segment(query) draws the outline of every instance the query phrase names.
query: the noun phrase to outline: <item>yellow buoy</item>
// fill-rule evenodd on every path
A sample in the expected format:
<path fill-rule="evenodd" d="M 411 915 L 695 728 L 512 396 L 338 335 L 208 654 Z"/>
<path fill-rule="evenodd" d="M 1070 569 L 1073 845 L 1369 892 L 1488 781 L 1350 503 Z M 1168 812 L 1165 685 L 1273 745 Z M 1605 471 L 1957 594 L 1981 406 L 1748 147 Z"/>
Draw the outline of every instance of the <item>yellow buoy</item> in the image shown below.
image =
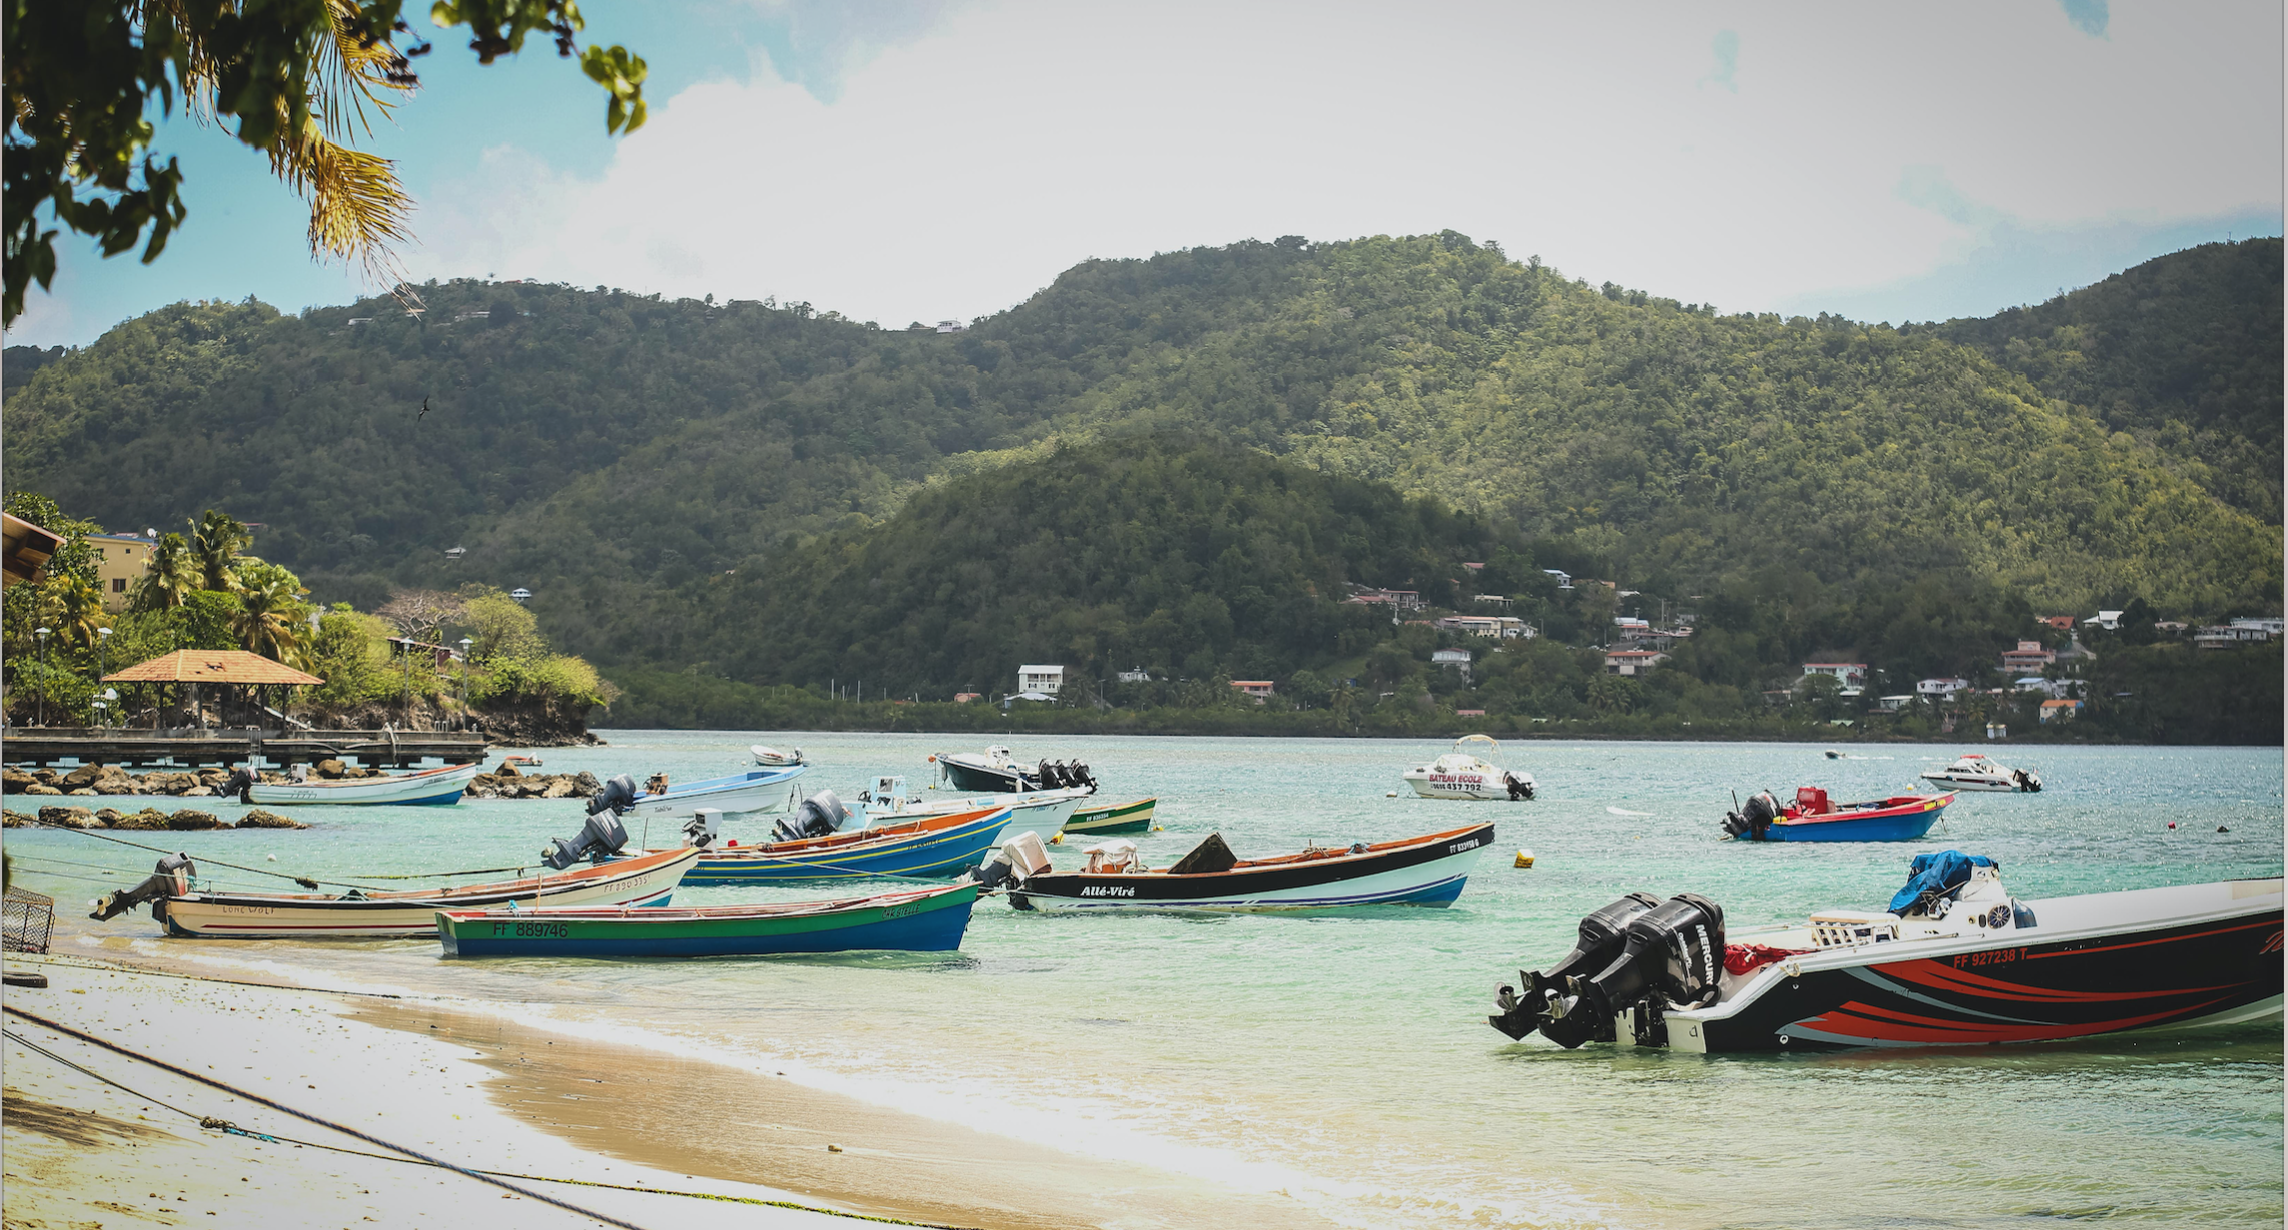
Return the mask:
<path fill-rule="evenodd" d="M 1050 838 L 1048 844 L 1056 845 L 1060 845 L 1064 835 L 1061 831 Z"/>
<path fill-rule="evenodd" d="M 1529 849 L 1520 849 L 1516 854 L 1513 866 L 1517 868 L 1531 868 L 1535 861 L 1535 854 Z"/>

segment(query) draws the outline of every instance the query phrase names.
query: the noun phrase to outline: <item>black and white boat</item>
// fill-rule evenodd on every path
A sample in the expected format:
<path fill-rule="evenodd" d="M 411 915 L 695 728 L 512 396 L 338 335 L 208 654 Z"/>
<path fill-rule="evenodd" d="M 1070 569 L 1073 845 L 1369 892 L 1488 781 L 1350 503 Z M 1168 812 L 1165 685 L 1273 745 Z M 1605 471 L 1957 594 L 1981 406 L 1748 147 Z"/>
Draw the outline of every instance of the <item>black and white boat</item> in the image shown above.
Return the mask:
<path fill-rule="evenodd" d="M 980 882 L 989 889 L 1006 885 L 1011 905 L 1020 910 L 1141 911 L 1255 911 L 1328 909 L 1391 904 L 1446 906 L 1461 894 L 1468 874 L 1495 836 L 1490 823 L 1394 841 L 1308 848 L 1299 853 L 1240 860 L 1216 833 L 1171 866 L 1155 870 L 1144 866 L 1134 842 L 1118 838 L 1087 849 L 1085 869 L 1061 873 L 1051 867 L 1038 835 L 1027 831 L 1007 840 L 979 871 Z"/>
<path fill-rule="evenodd" d="M 950 789 L 963 792 L 1012 793 L 1081 788 L 1093 791 L 1097 784 L 1087 764 L 1080 762 L 1041 761 L 1026 765 L 1013 760 L 1008 747 L 994 746 L 981 753 L 939 753 L 929 757 Z"/>
<path fill-rule="evenodd" d="M 2053 1041 L 2140 1030 L 2192 1028 L 2280 1018 L 2283 986 L 2283 880 L 2272 878 L 2018 901 L 2007 894 L 1992 860 L 1947 851 L 1916 856 L 1908 883 L 1882 912 L 1832 911 L 1795 924 L 1726 935 L 1721 908 L 1703 897 L 1632 894 L 1580 920 L 1578 946 L 1550 970 L 1522 973 L 1520 987 L 1501 986 L 1491 1025 L 1516 1040 L 1537 1031 L 1566 1048 L 1600 1041 L 1708 1053 L 1863 1047 L 1917 1047 Z"/>

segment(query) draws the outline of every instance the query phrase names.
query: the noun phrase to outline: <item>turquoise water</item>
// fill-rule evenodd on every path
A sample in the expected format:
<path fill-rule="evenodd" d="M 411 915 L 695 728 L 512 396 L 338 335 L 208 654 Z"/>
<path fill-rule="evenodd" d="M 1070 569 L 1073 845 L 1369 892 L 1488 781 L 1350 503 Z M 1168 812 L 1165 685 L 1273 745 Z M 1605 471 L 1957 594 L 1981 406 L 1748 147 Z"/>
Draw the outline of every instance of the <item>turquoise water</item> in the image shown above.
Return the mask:
<path fill-rule="evenodd" d="M 1158 794 L 1163 832 L 1140 840 L 1148 861 L 1163 866 L 1215 828 L 1243 855 L 1406 835 L 1493 817 L 1499 840 L 1453 909 L 1217 918 L 1037 916 L 982 902 L 958 959 L 891 956 L 681 963 L 442 962 L 434 943 L 201 945 L 198 951 L 317 970 L 328 980 L 490 998 L 556 1027 L 714 1058 L 765 1060 L 797 1080 L 1071 1149 L 1151 1162 L 1250 1191 L 1282 1191 L 1342 1222 L 1361 1226 L 1980 1227 L 2095 1216 L 2151 1225 L 2279 1225 L 2282 1218 L 2282 1045 L 2277 1025 L 2218 1034 L 1978 1051 L 1713 1058 L 1510 1043 L 1484 1024 L 1495 983 L 1565 952 L 1578 916 L 1632 890 L 1710 895 L 1741 928 L 1829 907 L 1881 908 L 1914 852 L 1953 846 L 1997 858 L 2010 891 L 2027 898 L 2281 873 L 2283 756 L 2278 749 L 1989 749 L 2046 777 L 2042 795 L 1964 795 L 1927 841 L 1876 845 L 1750 845 L 1716 840 L 1731 791 L 1823 784 L 1837 800 L 1901 792 L 1952 749 L 1880 748 L 1835 762 L 1808 746 L 1587 743 L 1511 744 L 1498 759 L 1537 776 L 1539 802 L 1471 804 L 1385 797 L 1403 769 L 1445 749 L 1427 742 L 1044 737 L 1017 754 L 1089 761 L 1112 801 Z M 443 808 L 304 810 L 310 833 L 174 834 L 153 843 L 325 876 L 513 864 L 580 826 L 579 803 L 490 801 Z M 934 736 L 606 732 L 610 747 L 545 751 L 546 771 L 666 772 L 683 781 L 738 769 L 750 741 L 805 747 L 816 764 L 802 784 L 853 796 L 880 772 L 928 781 L 924 755 L 969 744 Z M 68 834 L 12 831 L 6 840 L 31 884 L 70 902 L 100 891 L 59 859 L 147 872 L 151 856 Z M 683 890 L 695 904 L 819 894 L 745 887 Z M 1538 855 L 1530 871 L 1509 866 L 1520 846 Z M 149 936 L 142 916 L 106 927 Z M 744 841 L 769 821 L 730 823 Z"/>

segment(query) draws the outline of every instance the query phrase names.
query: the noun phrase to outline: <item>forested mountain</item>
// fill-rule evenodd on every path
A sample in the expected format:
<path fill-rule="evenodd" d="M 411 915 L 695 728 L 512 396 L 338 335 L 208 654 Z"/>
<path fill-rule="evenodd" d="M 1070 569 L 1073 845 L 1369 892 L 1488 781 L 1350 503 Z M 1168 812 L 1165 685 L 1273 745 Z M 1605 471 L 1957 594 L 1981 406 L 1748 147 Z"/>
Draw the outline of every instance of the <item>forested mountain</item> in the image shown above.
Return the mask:
<path fill-rule="evenodd" d="M 2164 367 L 2184 355 L 2171 307 L 2106 309 L 2082 360 L 2036 364 L 2068 327 L 1864 326 L 1841 320 L 1732 315 L 1609 285 L 1598 289 L 1451 234 L 1312 244 L 1293 238 L 1078 265 L 1026 303 L 956 334 L 876 328 L 797 304 L 668 302 L 598 289 L 464 282 L 426 288 L 419 319 L 385 299 L 285 318 L 256 303 L 179 305 L 137 319 L 9 384 L 6 481 L 117 528 L 176 523 L 210 505 L 264 526 L 256 549 L 300 572 L 318 598 L 374 603 L 393 585 L 522 584 L 557 642 L 601 662 L 787 676 L 772 647 L 792 609 L 757 577 L 841 583 L 849 644 L 884 645 L 881 619 L 1021 620 L 1039 627 L 1114 605 L 1123 620 L 1151 619 L 1093 563 L 1067 609 L 966 608 L 949 592 L 904 587 L 929 611 L 875 611 L 867 560 L 903 556 L 926 521 L 863 536 L 934 483 L 1036 461 L 976 527 L 1039 499 L 1110 543 L 1101 558 L 1136 567 L 1149 539 L 1121 540 L 1113 516 L 1159 531 L 1186 479 L 1152 495 L 1085 446 L 1095 441 L 1202 439 L 1239 471 L 1202 472 L 1203 490 L 1244 481 L 1252 449 L 1330 476 L 1383 480 L 1408 497 L 1435 497 L 1539 562 L 1679 595 L 1797 584 L 1870 594 L 1931 578 L 2008 591 L 2045 610 L 2145 599 L 2168 613 L 2199 618 L 2279 609 L 2278 499 L 2222 501 L 2206 486 L 2229 458 L 2202 469 L 2165 429 L 2182 406 L 2231 442 L 2267 395 L 2278 415 L 2279 331 L 2204 332 L 2212 399 L 2188 399 Z M 1360 577 L 1360 554 L 1281 532 L 1297 578 Z M 2214 257 L 2199 249 L 2131 272 L 2194 298 Z M 990 554 L 1002 588 L 1047 585 L 1019 556 Z M 2281 280 L 2275 241 L 2269 275 L 2229 260 L 2230 277 Z M 2088 405 L 2126 387 L 2138 395 L 2100 413 Z M 1044 631 L 1021 651 L 1049 653 L 1061 632 Z M 948 520 L 973 549 L 991 536 Z M 1292 506 L 1325 511 L 1324 492 Z"/>
<path fill-rule="evenodd" d="M 2044 395 L 2085 406 L 2107 425 L 2201 464 L 2188 470 L 2199 482 L 2238 507 L 2276 524 L 2281 516 L 2282 432 L 2282 240 L 2262 237 L 2237 243 L 2208 244 L 2151 261 L 2034 307 L 2009 309 L 1990 318 L 1950 321 L 1939 329 L 1941 336 L 1978 347 L 1999 363 L 2026 376 Z"/>

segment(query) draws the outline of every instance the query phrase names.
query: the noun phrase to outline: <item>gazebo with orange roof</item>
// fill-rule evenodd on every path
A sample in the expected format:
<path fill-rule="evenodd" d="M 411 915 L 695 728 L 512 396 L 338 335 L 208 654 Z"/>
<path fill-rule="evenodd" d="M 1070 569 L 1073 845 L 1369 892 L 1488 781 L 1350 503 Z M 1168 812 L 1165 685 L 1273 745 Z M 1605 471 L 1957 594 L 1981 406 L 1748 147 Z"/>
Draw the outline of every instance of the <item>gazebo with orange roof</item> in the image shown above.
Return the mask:
<path fill-rule="evenodd" d="M 323 679 L 254 653 L 238 650 L 178 650 L 104 676 L 104 683 L 133 683 L 155 685 L 190 685 L 195 706 L 198 685 L 215 684 L 260 688 L 278 686 L 312 686 L 324 683 Z"/>

